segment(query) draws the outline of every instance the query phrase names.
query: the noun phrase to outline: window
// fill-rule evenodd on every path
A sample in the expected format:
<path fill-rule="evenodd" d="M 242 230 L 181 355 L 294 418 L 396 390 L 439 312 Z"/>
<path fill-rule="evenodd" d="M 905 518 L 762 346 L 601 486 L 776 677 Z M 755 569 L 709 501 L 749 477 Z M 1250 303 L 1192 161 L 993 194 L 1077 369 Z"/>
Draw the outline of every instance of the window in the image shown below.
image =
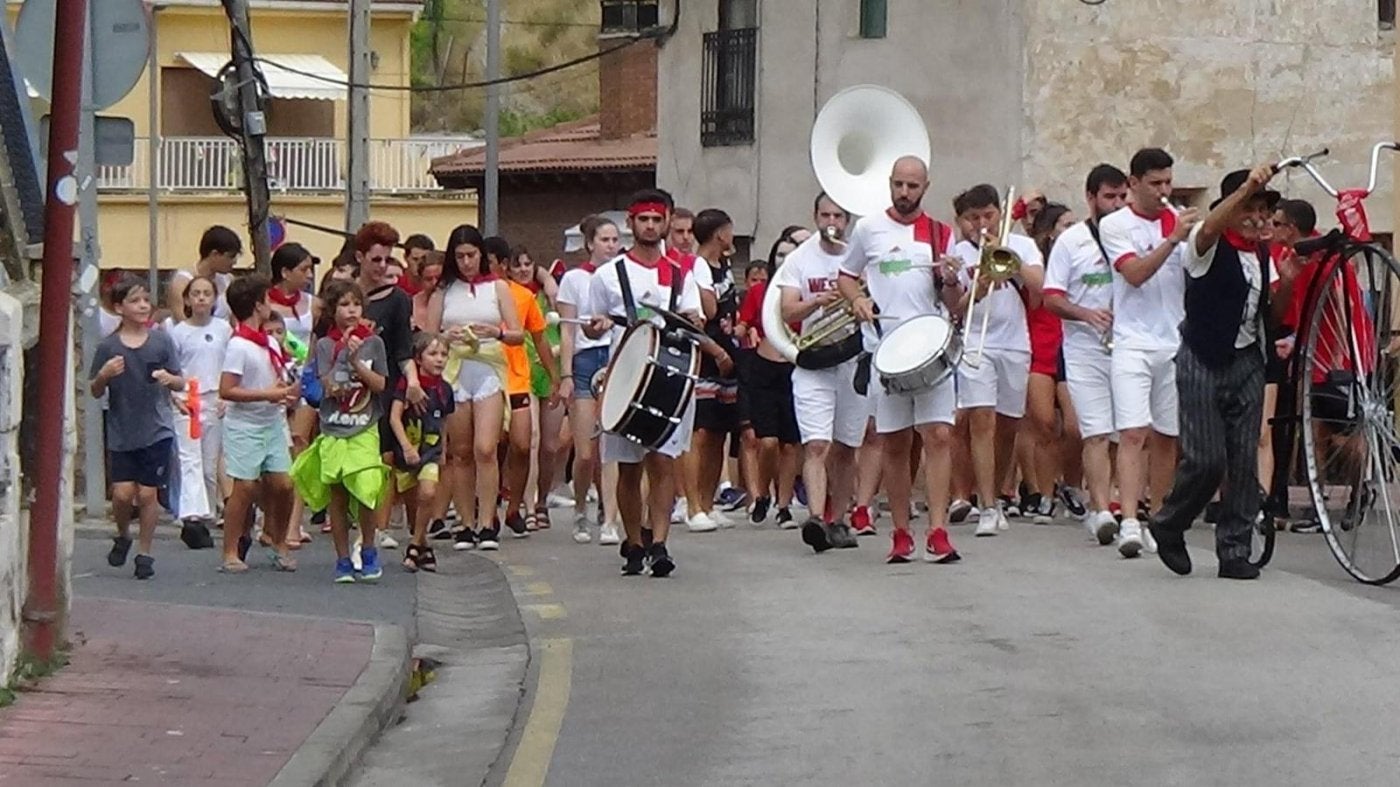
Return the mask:
<path fill-rule="evenodd" d="M 1396 12 L 1396 0 L 1379 0 L 1378 11 L 1379 9 L 1379 27 L 1383 30 L 1390 30 L 1394 29 Z"/>
<path fill-rule="evenodd" d="M 704 147 L 751 144 L 754 139 L 755 77 L 757 28 L 719 30 L 705 34 L 703 41 L 701 140 Z"/>
<path fill-rule="evenodd" d="M 657 0 L 601 0 L 601 30 L 605 33 L 632 33 L 656 27 L 659 23 L 659 5 Z"/>
<path fill-rule="evenodd" d="M 859 36 L 863 38 L 882 38 L 886 37 L 887 21 L 887 7 L 886 0 L 860 0 Z"/>
<path fill-rule="evenodd" d="M 720 29 L 729 30 L 733 29 L 754 28 L 759 26 L 757 3 L 756 0 L 720 0 L 718 19 Z"/>

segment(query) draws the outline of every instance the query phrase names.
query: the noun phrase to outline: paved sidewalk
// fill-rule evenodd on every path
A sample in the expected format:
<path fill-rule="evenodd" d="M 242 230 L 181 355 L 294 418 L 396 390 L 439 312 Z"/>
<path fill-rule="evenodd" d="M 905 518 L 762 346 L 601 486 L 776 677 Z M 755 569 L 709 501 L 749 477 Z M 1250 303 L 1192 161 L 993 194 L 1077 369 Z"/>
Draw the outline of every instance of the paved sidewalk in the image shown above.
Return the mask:
<path fill-rule="evenodd" d="M 242 611 L 81 597 L 75 599 L 70 629 L 75 645 L 69 665 L 31 691 L 22 692 L 16 704 L 0 711 L 0 785 L 45 785 L 131 782 L 190 785 L 265 785 L 271 782 L 368 668 L 375 645 L 375 625 Z"/>

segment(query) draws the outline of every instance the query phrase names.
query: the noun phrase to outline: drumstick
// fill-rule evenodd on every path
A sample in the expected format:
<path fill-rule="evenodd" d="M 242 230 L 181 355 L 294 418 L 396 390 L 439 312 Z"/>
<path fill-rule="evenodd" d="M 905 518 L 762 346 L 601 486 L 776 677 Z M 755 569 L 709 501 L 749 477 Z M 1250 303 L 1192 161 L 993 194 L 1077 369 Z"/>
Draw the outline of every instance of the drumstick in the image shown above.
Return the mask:
<path fill-rule="evenodd" d="M 591 324 L 592 318 L 584 316 L 571 318 L 562 317 L 557 311 L 551 311 L 546 314 L 546 321 L 549 326 L 555 326 L 561 324 L 571 324 L 585 326 Z"/>

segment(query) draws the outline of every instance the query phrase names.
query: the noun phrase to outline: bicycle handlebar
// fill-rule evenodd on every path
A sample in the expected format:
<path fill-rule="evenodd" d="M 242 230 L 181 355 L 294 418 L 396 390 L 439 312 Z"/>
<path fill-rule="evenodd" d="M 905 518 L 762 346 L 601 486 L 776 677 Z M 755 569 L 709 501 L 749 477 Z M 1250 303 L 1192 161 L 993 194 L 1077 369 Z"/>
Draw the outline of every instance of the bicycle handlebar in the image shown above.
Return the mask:
<path fill-rule="evenodd" d="M 1339 198 L 1339 191 L 1329 183 L 1325 179 L 1312 164 L 1312 160 L 1329 155 L 1329 150 L 1325 148 L 1315 153 L 1304 156 L 1297 156 L 1284 159 L 1275 166 L 1275 172 L 1288 168 L 1301 168 L 1327 193 L 1334 198 Z M 1382 150 L 1400 151 L 1400 142 L 1382 142 L 1375 145 L 1372 149 L 1368 184 L 1364 194 L 1368 195 L 1374 191 L 1378 176 L 1379 157 Z"/>

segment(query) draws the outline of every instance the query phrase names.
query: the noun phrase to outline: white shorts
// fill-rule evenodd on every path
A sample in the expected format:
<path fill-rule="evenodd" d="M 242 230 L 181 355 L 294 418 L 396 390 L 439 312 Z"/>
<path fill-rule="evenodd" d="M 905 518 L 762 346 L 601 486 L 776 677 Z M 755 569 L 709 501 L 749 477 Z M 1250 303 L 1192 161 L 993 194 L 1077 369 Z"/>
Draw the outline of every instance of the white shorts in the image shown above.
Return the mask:
<path fill-rule="evenodd" d="M 1031 354 L 1025 351 L 1000 349 L 988 347 L 984 349 L 979 365 L 974 368 L 963 362 L 957 367 L 957 398 L 959 409 L 995 407 L 997 414 L 1012 418 L 1022 418 L 1025 413 Z"/>
<path fill-rule="evenodd" d="M 858 360 L 852 359 L 835 367 L 819 370 L 794 368 L 792 374 L 792 394 L 801 441 L 805 444 L 815 441 L 835 441 L 850 447 L 858 447 L 862 444 L 871 408 L 869 398 L 856 392 L 853 383 Z"/>
<path fill-rule="evenodd" d="M 951 376 L 930 390 L 916 394 L 889 394 L 877 381 L 873 381 L 871 394 L 875 399 L 876 433 L 886 434 L 933 423 L 954 424 L 957 398 L 954 381 Z"/>
<path fill-rule="evenodd" d="M 1149 426 L 1157 432 L 1174 438 L 1179 433 L 1178 397 L 1175 378 L 1175 348 L 1150 350 L 1116 347 L 1112 355 L 1112 392 L 1115 425 L 1119 431 Z"/>
<path fill-rule="evenodd" d="M 695 403 L 693 398 L 681 418 L 681 422 L 668 440 L 655 450 L 650 450 L 621 436 L 605 432 L 600 437 L 600 458 L 603 463 L 637 464 L 642 462 L 648 453 L 655 453 L 672 458 L 678 457 L 689 449 L 694 428 L 695 412 Z"/>
<path fill-rule="evenodd" d="M 1108 352 L 1094 350 L 1078 353 L 1067 349 L 1064 356 L 1066 383 L 1077 417 L 1081 438 L 1089 438 L 1113 434 L 1115 430 L 1114 419 L 1114 400 L 1112 384 L 1112 359 Z"/>
<path fill-rule="evenodd" d="M 487 364 L 477 361 L 465 360 L 461 362 L 460 371 L 454 387 L 454 398 L 457 403 L 478 402 L 501 394 L 503 389 L 499 375 L 494 368 Z"/>

